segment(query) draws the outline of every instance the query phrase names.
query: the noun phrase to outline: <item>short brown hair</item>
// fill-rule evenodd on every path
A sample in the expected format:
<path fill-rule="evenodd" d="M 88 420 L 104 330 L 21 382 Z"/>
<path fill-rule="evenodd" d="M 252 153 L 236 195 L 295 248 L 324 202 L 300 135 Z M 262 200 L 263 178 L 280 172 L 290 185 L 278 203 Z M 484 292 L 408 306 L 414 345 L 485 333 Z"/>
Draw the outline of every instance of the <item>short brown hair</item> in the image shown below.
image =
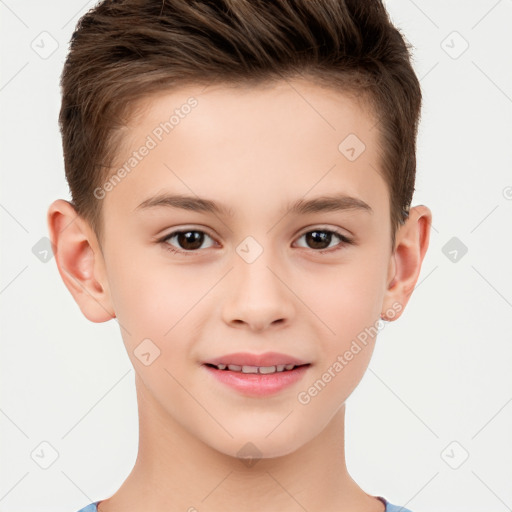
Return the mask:
<path fill-rule="evenodd" d="M 416 138 L 422 98 L 419 82 L 411 65 L 409 50 L 411 46 L 392 23 L 381 0 L 103 0 L 81 18 L 73 34 L 61 78 L 62 103 L 59 118 L 62 136 L 66 177 L 77 213 L 88 221 L 101 242 L 102 230 L 101 202 L 92 192 L 107 179 L 121 140 L 121 129 L 136 101 L 154 93 L 189 84 L 235 84 L 248 85 L 302 77 L 365 100 L 377 120 L 381 159 L 379 171 L 389 187 L 392 249 L 395 244 L 395 231 L 407 218 L 414 190 L 416 167 Z"/>

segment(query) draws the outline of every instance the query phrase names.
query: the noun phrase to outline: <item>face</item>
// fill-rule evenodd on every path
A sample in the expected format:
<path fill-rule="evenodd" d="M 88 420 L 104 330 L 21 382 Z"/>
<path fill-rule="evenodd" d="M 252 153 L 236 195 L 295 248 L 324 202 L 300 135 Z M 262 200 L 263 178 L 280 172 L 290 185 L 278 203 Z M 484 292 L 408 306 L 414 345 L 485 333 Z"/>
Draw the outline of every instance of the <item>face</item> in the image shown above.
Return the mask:
<path fill-rule="evenodd" d="M 323 430 L 360 381 L 368 365 L 374 346 L 376 329 L 392 267 L 389 191 L 380 174 L 375 119 L 347 96 L 303 81 L 256 88 L 236 89 L 223 86 L 190 88 L 154 96 L 128 125 L 115 171 L 127 162 L 126 169 L 97 192 L 102 198 L 104 229 L 103 256 L 111 306 L 119 322 L 126 349 L 136 371 L 145 414 L 155 414 L 225 454 L 234 455 L 249 441 L 266 457 L 286 455 L 308 442 Z M 262 384 L 240 389 L 227 384 L 204 363 L 234 353 L 263 354 L 276 352 L 309 364 L 287 386 L 259 394 Z M 270 387 L 284 378 L 280 374 L 268 377 Z M 190 196 L 188 201 L 165 198 L 165 196 Z M 209 201 L 200 209 L 198 199 Z"/>

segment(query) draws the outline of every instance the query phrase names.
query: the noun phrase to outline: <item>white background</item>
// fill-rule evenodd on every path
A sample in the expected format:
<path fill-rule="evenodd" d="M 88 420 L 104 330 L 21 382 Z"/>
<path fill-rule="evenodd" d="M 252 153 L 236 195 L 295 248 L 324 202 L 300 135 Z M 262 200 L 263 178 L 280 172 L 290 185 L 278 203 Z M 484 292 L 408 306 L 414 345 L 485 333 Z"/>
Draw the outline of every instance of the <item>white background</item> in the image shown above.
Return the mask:
<path fill-rule="evenodd" d="M 452 1 L 386 1 L 392 19 L 414 46 L 414 66 L 423 88 L 424 100 L 418 144 L 418 174 L 413 204 L 427 204 L 433 212 L 431 242 L 417 286 L 403 316 L 382 330 L 368 372 L 348 401 L 346 447 L 349 472 L 365 491 L 418 512 L 512 511 L 512 328 L 512 152 L 512 73 L 512 0 Z M 80 0 L 53 2 L 1 0 L 1 163 L 2 175 L 0 205 L 1 245 L 0 299 L 1 303 L 0 512 L 74 512 L 89 503 L 113 495 L 130 471 L 137 453 L 138 428 L 133 371 L 115 321 L 101 324 L 90 323 L 82 314 L 58 275 L 54 257 L 43 263 L 32 249 L 47 234 L 46 210 L 54 198 L 69 199 L 57 122 L 60 101 L 59 80 L 70 35 L 80 15 L 94 5 Z M 443 247 L 455 236 L 469 250 L 454 262 L 443 253 Z M 42 45 L 49 51 L 57 43 L 56 51 L 44 59 L 31 46 Z M 49 443 L 59 456 L 46 470 L 36 462 L 50 461 L 52 449 L 41 442 Z"/>

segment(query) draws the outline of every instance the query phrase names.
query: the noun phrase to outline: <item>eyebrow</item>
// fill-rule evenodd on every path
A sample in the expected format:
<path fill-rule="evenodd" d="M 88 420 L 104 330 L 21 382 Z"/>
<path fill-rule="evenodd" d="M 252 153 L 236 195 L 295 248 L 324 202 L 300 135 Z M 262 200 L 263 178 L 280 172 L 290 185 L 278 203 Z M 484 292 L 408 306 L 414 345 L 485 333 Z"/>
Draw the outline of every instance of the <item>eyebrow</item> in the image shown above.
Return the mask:
<path fill-rule="evenodd" d="M 304 215 L 312 213 L 351 210 L 358 210 L 373 213 L 372 207 L 361 199 L 344 194 L 337 194 L 333 195 L 324 195 L 308 200 L 300 199 L 286 206 L 287 213 L 298 215 Z M 136 207 L 135 210 L 144 210 L 157 207 L 177 208 L 192 211 L 210 213 L 232 217 L 234 212 L 226 206 L 209 199 L 178 194 L 169 194 L 163 193 L 149 198 L 145 200 Z"/>

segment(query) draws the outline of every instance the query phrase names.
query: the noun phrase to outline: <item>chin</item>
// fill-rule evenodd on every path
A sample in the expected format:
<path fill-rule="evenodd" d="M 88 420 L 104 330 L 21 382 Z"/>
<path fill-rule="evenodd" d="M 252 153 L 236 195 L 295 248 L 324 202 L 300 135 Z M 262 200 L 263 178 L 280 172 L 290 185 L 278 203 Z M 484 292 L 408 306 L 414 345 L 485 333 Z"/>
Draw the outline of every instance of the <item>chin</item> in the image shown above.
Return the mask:
<path fill-rule="evenodd" d="M 261 459 L 271 459 L 288 455 L 299 449 L 302 444 L 296 436 L 291 436 L 286 433 L 280 435 L 277 431 L 268 435 L 275 426 L 257 435 L 252 436 L 246 432 L 237 437 L 232 431 L 233 438 L 228 439 L 224 435 L 221 443 L 219 438 L 212 440 L 210 446 L 221 453 L 228 456 L 240 459 L 247 467 L 251 467 Z"/>

